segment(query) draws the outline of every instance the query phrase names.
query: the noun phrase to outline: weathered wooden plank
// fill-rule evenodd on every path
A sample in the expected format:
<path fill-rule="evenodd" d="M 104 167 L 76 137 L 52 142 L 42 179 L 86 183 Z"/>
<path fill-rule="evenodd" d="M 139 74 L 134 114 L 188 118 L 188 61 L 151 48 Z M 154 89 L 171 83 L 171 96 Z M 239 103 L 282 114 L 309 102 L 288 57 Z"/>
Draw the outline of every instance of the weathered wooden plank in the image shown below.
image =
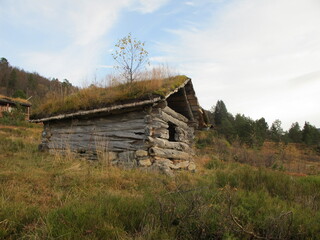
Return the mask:
<path fill-rule="evenodd" d="M 193 152 L 192 148 L 187 144 L 182 142 L 172 142 L 164 139 L 158 138 L 148 137 L 148 140 L 152 145 L 153 146 L 161 148 L 173 149 L 188 152 Z"/>
<path fill-rule="evenodd" d="M 187 124 L 184 122 L 179 120 L 164 112 L 160 112 L 162 113 L 157 116 L 157 117 L 161 118 L 166 122 L 171 122 L 176 125 L 182 128 L 187 128 L 185 129 L 189 128 Z"/>
<path fill-rule="evenodd" d="M 159 118 L 161 114 L 160 112 L 160 114 L 153 116 L 153 121 L 151 122 L 156 123 L 158 123 L 159 121 L 159 123 L 168 125 L 168 123 L 164 120 L 160 118 Z"/>
<path fill-rule="evenodd" d="M 187 79 L 182 85 L 181 84 L 179 88 L 177 88 L 166 95 L 165 99 L 167 99 L 172 96 L 173 96 L 173 94 L 177 93 L 181 88 L 185 86 L 190 82 L 191 82 L 191 79 Z"/>
<path fill-rule="evenodd" d="M 60 138 L 68 138 L 72 137 L 83 138 L 87 140 L 92 139 L 99 137 L 112 138 L 112 137 L 128 139 L 135 139 L 139 140 L 145 139 L 145 130 L 141 130 L 143 131 L 137 133 L 118 131 L 109 132 L 95 133 L 93 132 L 89 134 L 84 134 L 70 133 L 70 134 L 59 132 L 52 132 L 52 135 L 50 139 L 55 137 Z"/>
<path fill-rule="evenodd" d="M 143 129 L 146 124 L 143 118 L 138 120 L 133 121 L 117 122 L 113 122 L 105 123 L 107 122 L 94 123 L 86 125 L 71 125 L 73 124 L 65 125 L 53 125 L 49 128 L 52 129 L 62 129 L 68 131 L 72 130 L 75 131 L 82 131 L 85 129 L 87 129 L 91 131 L 95 129 L 105 129 L 122 130 L 126 130 L 139 129 L 139 128 Z"/>
<path fill-rule="evenodd" d="M 188 160 L 191 158 L 190 154 L 182 151 L 178 151 L 173 149 L 164 149 L 156 147 L 153 147 L 149 149 L 149 151 L 150 155 L 155 156 L 161 157 L 162 158 L 175 159 Z"/>
<path fill-rule="evenodd" d="M 186 87 L 182 88 L 182 91 L 185 98 L 186 103 L 186 107 L 188 111 L 189 119 L 192 121 L 194 121 L 194 117 L 191 109 L 189 101 L 187 97 L 187 94 L 185 88 Z"/>
<path fill-rule="evenodd" d="M 86 152 L 89 151 L 115 151 L 134 150 L 132 151 L 141 150 L 147 150 L 147 146 L 141 142 L 141 144 L 134 144 L 130 142 L 126 141 L 116 142 L 109 142 L 105 144 L 104 143 L 94 142 L 90 144 L 91 143 L 81 142 L 76 142 L 70 141 L 68 142 L 52 142 L 48 143 L 49 150 L 50 149 L 67 149 L 73 151 L 75 151 L 82 150 Z"/>
<path fill-rule="evenodd" d="M 110 119 L 85 119 L 70 121 L 65 121 L 55 122 L 50 124 L 50 127 L 55 128 L 77 127 L 84 127 L 101 126 L 105 126 L 111 124 L 124 124 L 124 125 L 129 122 L 135 123 L 139 123 L 143 124 L 144 120 L 144 117 L 142 117 L 138 119 L 130 119 L 130 118 L 123 120 L 125 119 L 118 118 L 110 120 Z"/>
<path fill-rule="evenodd" d="M 103 108 L 96 109 L 92 110 L 79 111 L 75 113 L 66 114 L 62 114 L 50 117 L 39 119 L 35 119 L 30 121 L 33 122 L 44 122 L 54 120 L 60 120 L 62 119 L 75 117 L 84 116 L 91 114 L 92 115 L 101 113 L 105 113 L 112 112 L 116 110 L 124 109 L 129 108 L 139 107 L 155 103 L 161 99 L 160 97 L 149 100 L 146 100 L 138 102 L 119 105 Z"/>
<path fill-rule="evenodd" d="M 164 108 L 163 107 L 162 111 L 179 120 L 187 123 L 188 121 L 188 119 L 186 117 L 175 111 L 169 107 L 168 106 Z"/>
<path fill-rule="evenodd" d="M 135 129 L 127 129 L 107 128 L 106 127 L 98 128 L 60 128 L 62 129 L 58 128 L 51 129 L 50 133 L 53 134 L 84 134 L 88 135 L 95 134 L 99 135 L 107 133 L 105 134 L 107 134 L 115 132 L 126 132 L 139 134 L 143 133 L 146 125 L 145 125 Z"/>

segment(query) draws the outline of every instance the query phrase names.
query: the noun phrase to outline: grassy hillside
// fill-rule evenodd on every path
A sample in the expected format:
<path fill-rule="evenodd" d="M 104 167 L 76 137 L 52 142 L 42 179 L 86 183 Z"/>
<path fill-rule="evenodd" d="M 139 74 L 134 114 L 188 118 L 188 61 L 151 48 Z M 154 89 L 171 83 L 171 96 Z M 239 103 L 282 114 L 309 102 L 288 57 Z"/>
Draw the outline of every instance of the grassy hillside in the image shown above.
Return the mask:
<path fill-rule="evenodd" d="M 60 81 L 57 79 L 49 79 L 40 75 L 35 72 L 27 72 L 19 67 L 11 66 L 7 59 L 3 57 L 0 57 L 0 95 L 4 95 L 8 97 L 21 98 L 29 99 L 35 109 L 40 103 L 41 105 L 46 97 L 58 97 L 62 98 L 78 90 L 73 85 L 66 79 Z"/>
<path fill-rule="evenodd" d="M 198 170 L 195 174 L 179 172 L 174 179 L 157 173 L 138 170 L 123 170 L 107 166 L 103 161 L 92 163 L 78 159 L 70 154 L 64 157 L 59 155 L 53 156 L 37 151 L 37 146 L 40 141 L 41 125 L 32 128 L 20 127 L 0 127 L 0 239 L 255 239 L 318 239 L 320 230 L 320 175 L 298 177 L 288 175 L 281 171 L 247 165 L 234 160 L 230 160 L 225 156 L 232 156 L 230 145 L 203 132 L 199 135 L 197 145 L 201 150 L 197 157 Z"/>

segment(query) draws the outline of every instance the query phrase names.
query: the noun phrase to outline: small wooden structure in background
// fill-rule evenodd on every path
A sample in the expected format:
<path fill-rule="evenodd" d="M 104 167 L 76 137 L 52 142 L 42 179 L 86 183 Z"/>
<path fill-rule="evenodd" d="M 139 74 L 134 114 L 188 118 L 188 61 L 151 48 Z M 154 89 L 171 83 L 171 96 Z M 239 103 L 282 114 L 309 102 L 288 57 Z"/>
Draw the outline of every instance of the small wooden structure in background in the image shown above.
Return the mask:
<path fill-rule="evenodd" d="M 101 108 L 51 116 L 46 118 L 34 119 L 31 122 L 43 122 L 44 126 L 40 148 L 49 150 L 51 152 L 58 151 L 63 152 L 69 150 L 78 154 L 88 159 L 96 160 L 100 157 L 108 161 L 110 164 L 128 167 L 144 167 L 159 168 L 170 174 L 172 170 L 179 169 L 184 169 L 195 170 L 195 165 L 193 159 L 193 151 L 192 147 L 194 135 L 194 130 L 205 125 L 204 112 L 198 103 L 191 80 L 187 78 L 184 83 L 169 93 L 165 96 L 152 96 L 148 99 L 140 100 L 132 100 L 131 102 L 123 104 L 115 104 L 108 107 Z"/>
<path fill-rule="evenodd" d="M 7 97 L 7 96 L 0 95 L 0 117 L 4 116 L 3 115 L 3 112 L 12 112 L 12 111 L 20 106 L 22 110 L 25 114 L 25 119 L 28 120 L 29 120 L 30 116 L 30 109 L 32 105 L 30 102 L 24 99 Z"/>

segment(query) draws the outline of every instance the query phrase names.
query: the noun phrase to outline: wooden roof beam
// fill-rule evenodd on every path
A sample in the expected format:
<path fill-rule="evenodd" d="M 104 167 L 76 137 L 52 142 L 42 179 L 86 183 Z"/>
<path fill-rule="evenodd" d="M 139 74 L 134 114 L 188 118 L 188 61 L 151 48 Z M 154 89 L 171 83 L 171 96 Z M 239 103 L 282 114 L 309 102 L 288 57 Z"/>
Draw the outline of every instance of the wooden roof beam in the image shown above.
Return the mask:
<path fill-rule="evenodd" d="M 196 121 L 195 120 L 195 119 L 192 112 L 189 101 L 188 100 L 185 88 L 185 85 L 182 89 L 183 95 L 184 96 L 187 107 L 189 117 L 192 122 Z"/>

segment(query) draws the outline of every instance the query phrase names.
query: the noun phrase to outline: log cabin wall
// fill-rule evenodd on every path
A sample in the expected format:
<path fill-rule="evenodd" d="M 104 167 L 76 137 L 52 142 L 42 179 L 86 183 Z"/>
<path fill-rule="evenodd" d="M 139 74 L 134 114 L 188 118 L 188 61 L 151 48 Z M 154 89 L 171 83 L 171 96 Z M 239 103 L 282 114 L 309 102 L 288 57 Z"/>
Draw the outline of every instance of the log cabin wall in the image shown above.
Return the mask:
<path fill-rule="evenodd" d="M 148 153 L 152 158 L 154 165 L 158 166 L 167 172 L 173 169 L 183 169 L 194 170 L 195 166 L 193 160 L 194 153 L 192 148 L 192 144 L 194 136 L 194 129 L 188 125 L 189 120 L 181 114 L 178 113 L 168 106 L 166 100 L 153 109 L 149 116 L 152 120 L 152 127 L 151 133 L 148 137 L 149 147 Z"/>
<path fill-rule="evenodd" d="M 64 153 L 68 151 L 77 153 L 81 156 L 91 160 L 95 160 L 99 158 L 99 154 L 101 154 L 115 164 L 119 161 L 128 162 L 128 165 L 134 166 L 132 159 L 135 151 L 140 150 L 148 151 L 144 140 L 145 136 L 146 123 L 145 120 L 146 113 L 142 110 L 139 111 L 131 112 L 125 112 L 120 114 L 104 116 L 97 116 L 82 118 L 57 120 L 44 122 L 44 130 L 42 136 L 42 144 L 41 148 L 47 149 L 51 152 L 59 152 Z"/>
<path fill-rule="evenodd" d="M 133 111 L 114 114 L 110 114 L 105 116 L 94 116 L 82 118 L 57 120 L 44 122 L 44 130 L 42 136 L 42 140 L 41 149 L 47 149 L 51 152 L 59 152 L 63 153 L 70 151 L 78 154 L 83 157 L 90 160 L 103 159 L 114 165 L 119 165 L 131 168 L 136 166 L 160 168 L 168 173 L 173 169 L 184 169 L 194 170 L 192 143 L 194 129 L 188 125 L 189 120 L 181 114 L 176 112 L 168 106 L 166 100 L 155 106 L 146 106 L 142 109 L 136 109 Z"/>

